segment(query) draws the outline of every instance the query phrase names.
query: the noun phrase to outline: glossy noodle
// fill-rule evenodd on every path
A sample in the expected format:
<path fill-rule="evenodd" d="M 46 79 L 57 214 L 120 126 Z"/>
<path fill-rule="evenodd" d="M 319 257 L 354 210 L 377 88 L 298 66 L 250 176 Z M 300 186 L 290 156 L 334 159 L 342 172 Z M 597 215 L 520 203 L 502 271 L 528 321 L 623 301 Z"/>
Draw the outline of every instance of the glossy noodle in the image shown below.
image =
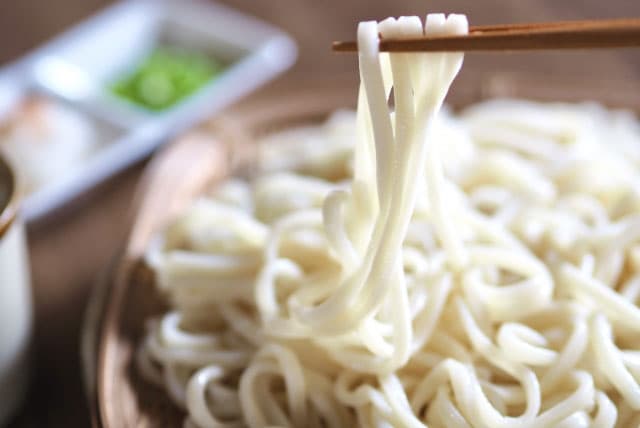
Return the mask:
<path fill-rule="evenodd" d="M 361 83 L 357 114 L 338 111 L 323 125 L 286 131 L 267 137 L 262 173 L 252 180 L 230 179 L 176 220 L 151 246 L 147 258 L 173 310 L 152 323 L 138 357 L 139 369 L 186 411 L 186 427 L 622 427 L 640 424 L 640 128 L 633 115 L 592 105 L 544 104 L 513 100 L 493 100 L 470 107 L 457 116 L 442 108 L 444 99 L 463 62 L 461 53 L 415 54 L 379 54 L 378 36 L 397 38 L 468 32 L 465 16 L 431 14 L 423 24 L 417 16 L 362 23 L 357 27 Z M 392 112 L 387 101 L 392 91 L 395 105 Z"/>

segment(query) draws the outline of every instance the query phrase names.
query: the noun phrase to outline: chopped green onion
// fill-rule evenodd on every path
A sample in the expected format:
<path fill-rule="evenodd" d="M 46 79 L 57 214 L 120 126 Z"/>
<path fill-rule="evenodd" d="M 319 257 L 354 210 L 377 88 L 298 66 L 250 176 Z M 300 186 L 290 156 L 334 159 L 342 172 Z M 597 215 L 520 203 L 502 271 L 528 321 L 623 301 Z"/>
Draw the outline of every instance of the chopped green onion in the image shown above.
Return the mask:
<path fill-rule="evenodd" d="M 173 47 L 159 47 L 152 52 L 138 67 L 135 71 L 127 75 L 112 85 L 111 90 L 116 94 L 134 103 L 154 111 L 160 111 L 172 106 L 195 92 L 222 71 L 220 64 L 211 58 L 202 54 Z"/>

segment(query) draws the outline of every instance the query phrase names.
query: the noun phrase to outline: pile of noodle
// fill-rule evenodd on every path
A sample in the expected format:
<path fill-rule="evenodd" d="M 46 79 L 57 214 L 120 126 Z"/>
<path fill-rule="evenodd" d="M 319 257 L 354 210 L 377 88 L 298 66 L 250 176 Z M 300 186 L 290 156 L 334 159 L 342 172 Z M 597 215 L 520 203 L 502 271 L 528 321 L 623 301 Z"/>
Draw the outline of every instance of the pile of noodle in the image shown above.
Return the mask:
<path fill-rule="evenodd" d="M 252 180 L 230 179 L 176 220 L 149 248 L 148 260 L 173 310 L 152 323 L 138 357 L 140 371 L 162 386 L 187 414 L 186 427 L 637 427 L 640 419 L 640 128 L 633 115 L 592 105 L 542 104 L 513 100 L 495 100 L 475 105 L 455 116 L 440 107 L 462 63 L 462 53 L 379 54 L 377 36 L 396 38 L 467 33 L 465 16 L 433 14 L 423 24 L 416 16 L 361 23 L 358 29 L 361 86 L 357 113 L 337 112 L 324 125 L 288 131 L 268 137 L 263 173 Z M 391 112 L 387 100 L 392 90 L 396 108 Z"/>

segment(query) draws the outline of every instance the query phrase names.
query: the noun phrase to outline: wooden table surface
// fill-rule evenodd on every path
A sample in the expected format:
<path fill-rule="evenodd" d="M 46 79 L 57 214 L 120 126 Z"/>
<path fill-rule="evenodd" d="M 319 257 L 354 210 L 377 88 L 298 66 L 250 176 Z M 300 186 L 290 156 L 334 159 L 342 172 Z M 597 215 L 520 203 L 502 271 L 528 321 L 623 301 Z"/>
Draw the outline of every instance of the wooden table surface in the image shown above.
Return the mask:
<path fill-rule="evenodd" d="M 88 413 L 83 394 L 79 356 L 79 335 L 85 306 L 93 285 L 124 241 L 128 223 L 127 210 L 143 165 L 138 165 L 117 177 L 45 222 L 30 228 L 29 237 L 36 318 L 35 341 L 35 375 L 28 401 L 12 425 L 18 427 L 81 427 L 89 425 Z M 243 11 L 263 18 L 285 29 L 298 40 L 300 48 L 299 61 L 287 75 L 297 80 L 301 76 L 317 78 L 349 74 L 356 81 L 356 64 L 354 55 L 333 55 L 329 50 L 331 40 L 354 38 L 356 22 L 363 19 L 380 19 L 391 15 L 424 14 L 428 11 L 465 12 L 473 24 L 609 17 L 640 16 L 640 2 L 627 0 L 517 0 L 398 0 L 388 1 L 366 0 L 349 1 L 341 0 L 226 0 L 225 2 Z M 6 63 L 109 3 L 104 0 L 58 0 L 51 2 L 36 0 L 4 1 L 0 7 L 0 63 Z M 628 80 L 640 80 L 640 50 L 618 50 L 593 53 L 549 53 L 498 55 L 468 55 L 465 60 L 472 70 L 509 70 L 568 75 L 577 78 Z M 287 85 L 288 78 L 282 78 L 266 87 L 265 91 L 275 91 Z"/>

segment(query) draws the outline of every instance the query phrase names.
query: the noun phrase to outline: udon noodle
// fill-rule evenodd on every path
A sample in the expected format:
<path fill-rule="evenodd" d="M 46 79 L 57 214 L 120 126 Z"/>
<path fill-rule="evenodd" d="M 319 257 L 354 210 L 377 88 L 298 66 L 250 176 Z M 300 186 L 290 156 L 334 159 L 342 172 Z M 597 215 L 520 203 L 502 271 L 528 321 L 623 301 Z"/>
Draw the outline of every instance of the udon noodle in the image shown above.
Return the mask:
<path fill-rule="evenodd" d="M 468 32 L 465 16 L 432 14 L 423 25 L 417 16 L 362 23 L 357 27 L 361 84 L 357 113 L 337 112 L 323 125 L 286 131 L 267 137 L 262 174 L 250 180 L 230 179 L 198 201 L 166 230 L 149 249 L 148 260 L 173 310 L 152 323 L 138 357 L 140 371 L 166 389 L 173 400 L 187 412 L 186 427 L 576 427 L 637 427 L 640 420 L 640 127 L 632 114 L 589 104 L 543 104 L 514 100 L 493 100 L 473 106 L 456 115 L 440 107 L 463 61 L 462 53 L 414 54 L 379 54 L 378 35 L 397 38 Z"/>

